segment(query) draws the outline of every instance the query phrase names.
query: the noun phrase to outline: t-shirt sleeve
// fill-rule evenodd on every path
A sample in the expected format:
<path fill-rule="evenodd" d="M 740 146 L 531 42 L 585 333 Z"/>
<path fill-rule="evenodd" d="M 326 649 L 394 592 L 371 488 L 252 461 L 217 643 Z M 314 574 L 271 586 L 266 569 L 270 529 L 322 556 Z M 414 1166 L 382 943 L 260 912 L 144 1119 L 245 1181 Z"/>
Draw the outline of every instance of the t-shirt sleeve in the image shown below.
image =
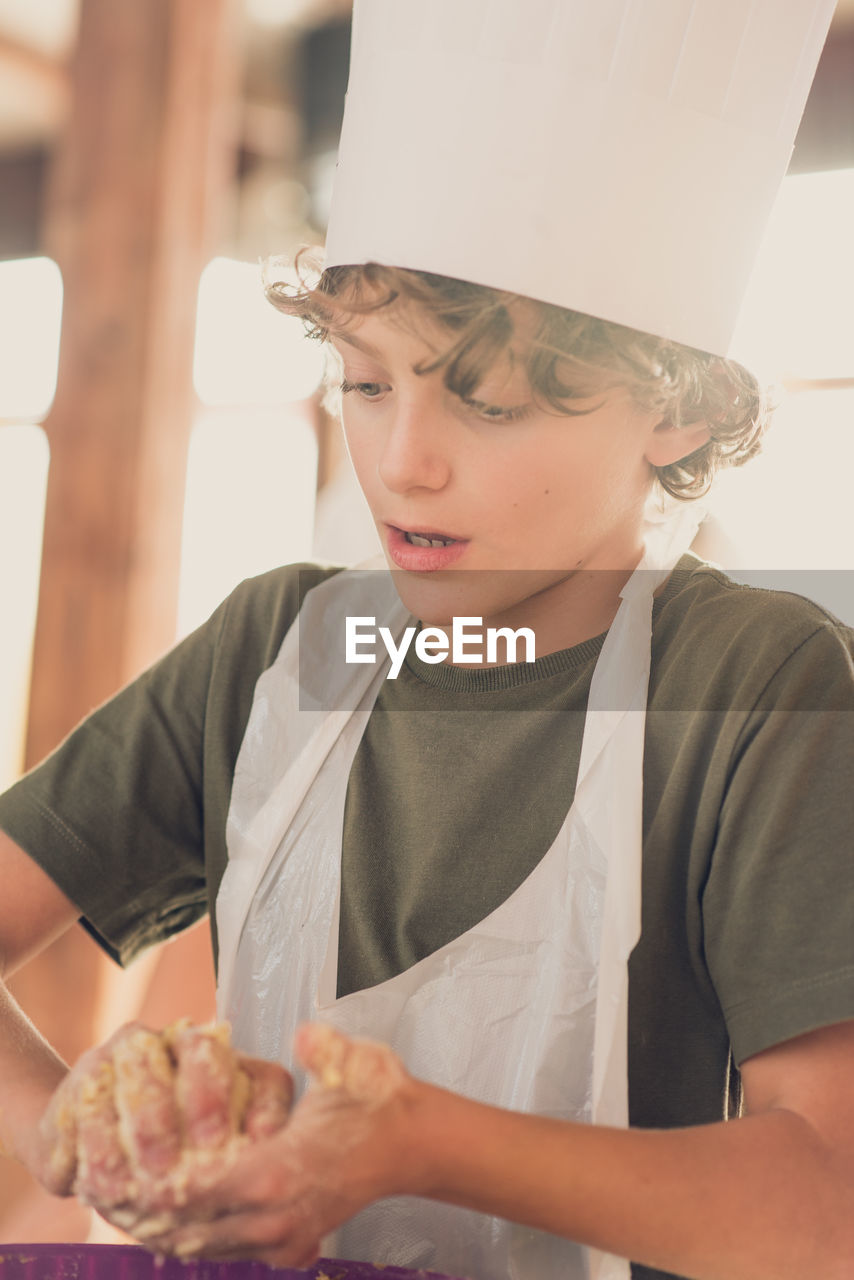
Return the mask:
<path fill-rule="evenodd" d="M 735 749 L 713 857 L 702 903 L 706 958 L 727 1023 L 736 1061 L 818 1027 L 854 1017 L 854 930 L 851 917 L 854 888 L 854 649 L 849 629 L 829 623 L 811 633 L 771 677 L 747 719 Z"/>
<path fill-rule="evenodd" d="M 206 912 L 202 801 L 203 733 L 212 661 L 227 605 L 223 605 L 202 627 L 80 724 L 55 751 L 0 798 L 0 826 L 44 869 L 80 911 L 85 925 L 116 960 L 126 964 L 141 950 L 188 926 Z"/>
<path fill-rule="evenodd" d="M 259 675 L 272 662 L 307 590 L 340 570 L 338 566 L 285 565 L 241 583 L 206 622 L 146 672 L 83 721 L 54 753 L 0 797 L 0 825 L 47 873 L 80 910 L 84 925 L 116 960 L 125 965 L 142 950 L 186 928 L 212 907 L 227 858 L 225 829 L 234 768 Z"/>

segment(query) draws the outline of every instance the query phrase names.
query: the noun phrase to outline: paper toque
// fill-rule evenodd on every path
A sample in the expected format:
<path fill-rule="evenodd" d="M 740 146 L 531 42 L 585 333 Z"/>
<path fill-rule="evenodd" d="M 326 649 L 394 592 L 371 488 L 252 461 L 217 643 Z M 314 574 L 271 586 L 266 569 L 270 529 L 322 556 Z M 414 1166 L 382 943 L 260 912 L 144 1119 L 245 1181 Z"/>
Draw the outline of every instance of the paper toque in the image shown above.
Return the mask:
<path fill-rule="evenodd" d="M 447 275 L 495 286 L 657 334 L 719 354 L 726 355 L 764 224 L 783 175 L 836 0 L 355 0 L 350 78 L 327 243 L 327 265 L 372 261 Z"/>

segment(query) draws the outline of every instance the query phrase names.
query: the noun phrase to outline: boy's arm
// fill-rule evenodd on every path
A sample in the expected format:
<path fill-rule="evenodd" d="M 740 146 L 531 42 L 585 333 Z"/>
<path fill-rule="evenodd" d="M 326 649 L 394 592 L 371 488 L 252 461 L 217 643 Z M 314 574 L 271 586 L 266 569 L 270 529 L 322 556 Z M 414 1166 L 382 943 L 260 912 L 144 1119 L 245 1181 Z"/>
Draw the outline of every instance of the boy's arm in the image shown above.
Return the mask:
<path fill-rule="evenodd" d="M 0 883 L 4 886 L 0 901 L 0 978 L 5 980 L 18 968 L 62 934 L 78 920 L 80 912 L 39 865 L 0 828 Z"/>
<path fill-rule="evenodd" d="M 52 1094 L 67 1073 L 67 1066 L 31 1023 L 6 989 L 5 980 L 20 966 L 68 929 L 79 918 L 79 911 L 46 874 L 19 846 L 0 830 L 0 884 L 4 887 L 0 900 L 0 1147 L 5 1154 L 15 1156 L 39 1178 L 44 1172 L 46 1156 L 39 1141 L 39 1121 Z"/>
<path fill-rule="evenodd" d="M 747 1112 L 743 1119 L 682 1130 L 618 1130 L 542 1119 L 484 1106 L 412 1079 L 389 1051 L 332 1034 L 336 1065 L 328 1072 L 328 1029 L 304 1028 L 297 1048 L 306 1063 L 330 1083 L 309 1089 L 286 1130 L 247 1155 L 211 1194 L 193 1208 L 197 1219 L 156 1243 L 165 1250 L 228 1257 L 253 1255 L 282 1266 L 306 1263 L 317 1240 L 373 1200 L 396 1194 L 421 1195 L 516 1220 L 693 1280 L 850 1280 L 854 1247 L 854 1089 L 854 1021 L 810 1033 L 756 1056 L 742 1066 Z"/>
<path fill-rule="evenodd" d="M 854 1185 L 854 1101 L 850 1084 L 854 1070 L 854 1021 L 810 1034 L 768 1051 L 742 1065 L 746 1113 L 740 1120 L 681 1130 L 616 1130 L 509 1118 L 478 1117 L 465 1140 L 449 1109 L 438 1192 L 480 1209 L 488 1199 L 492 1210 L 674 1274 L 705 1280 L 804 1280 L 808 1275 L 833 1280 L 850 1277 L 854 1252 L 854 1215 L 850 1212 Z"/>

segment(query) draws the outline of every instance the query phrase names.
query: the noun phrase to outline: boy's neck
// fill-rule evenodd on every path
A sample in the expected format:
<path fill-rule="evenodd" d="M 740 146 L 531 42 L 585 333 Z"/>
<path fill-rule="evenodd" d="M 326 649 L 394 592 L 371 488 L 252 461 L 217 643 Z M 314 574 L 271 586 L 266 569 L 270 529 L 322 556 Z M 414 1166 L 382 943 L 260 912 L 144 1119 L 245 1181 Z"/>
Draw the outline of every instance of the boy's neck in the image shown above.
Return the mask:
<path fill-rule="evenodd" d="M 468 630 L 482 634 L 483 644 L 467 638 L 465 648 L 467 656 L 479 666 L 495 666 L 525 659 L 525 646 L 521 638 L 517 643 L 515 659 L 500 636 L 491 657 L 487 652 L 488 630 L 508 629 L 515 632 L 528 627 L 534 634 L 535 657 L 539 658 L 580 644 L 607 632 L 620 606 L 620 593 L 634 569 L 595 570 L 573 570 L 545 586 L 524 600 L 495 616 L 482 618 L 482 626 Z M 448 664 L 455 665 L 452 651 L 452 625 L 439 627 L 447 635 L 449 651 Z"/>

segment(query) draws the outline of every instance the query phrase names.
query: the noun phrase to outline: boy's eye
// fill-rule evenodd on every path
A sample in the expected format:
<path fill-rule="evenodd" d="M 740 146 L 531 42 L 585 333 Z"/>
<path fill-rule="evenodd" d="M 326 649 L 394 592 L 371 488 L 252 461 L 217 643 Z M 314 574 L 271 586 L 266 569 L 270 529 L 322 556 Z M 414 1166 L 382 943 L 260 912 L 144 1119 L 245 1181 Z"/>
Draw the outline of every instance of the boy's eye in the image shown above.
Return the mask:
<path fill-rule="evenodd" d="M 343 395 L 356 391 L 363 399 L 372 400 L 377 399 L 383 394 L 386 389 L 385 385 L 377 382 L 352 382 L 345 379 L 341 382 L 340 389 Z"/>
<path fill-rule="evenodd" d="M 487 403 L 471 398 L 464 398 L 463 403 L 480 417 L 489 421 L 501 423 L 507 423 L 519 421 L 529 416 L 532 408 L 531 404 L 526 404 L 505 407 Z"/>

